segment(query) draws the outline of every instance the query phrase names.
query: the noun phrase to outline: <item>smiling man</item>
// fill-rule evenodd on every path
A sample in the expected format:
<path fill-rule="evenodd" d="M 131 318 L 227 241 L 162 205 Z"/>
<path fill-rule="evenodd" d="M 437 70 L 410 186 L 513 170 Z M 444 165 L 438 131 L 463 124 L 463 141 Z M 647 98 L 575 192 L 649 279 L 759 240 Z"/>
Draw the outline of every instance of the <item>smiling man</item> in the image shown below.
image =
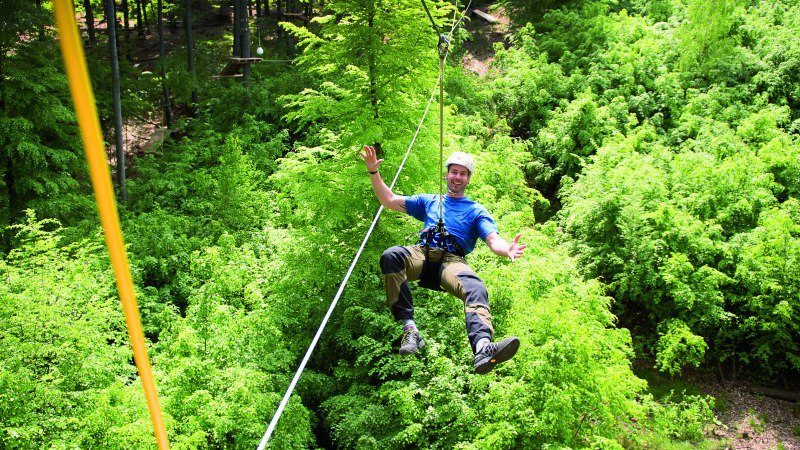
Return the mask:
<path fill-rule="evenodd" d="M 519 339 L 513 336 L 495 343 L 487 291 L 483 282 L 472 270 L 464 258 L 472 251 L 480 237 L 496 255 L 509 258 L 513 262 L 522 255 L 526 246 L 519 243 L 519 233 L 510 244 L 500 236 L 494 220 L 484 206 L 467 198 L 465 194 L 475 167 L 474 158 L 463 152 L 453 152 L 445 163 L 447 195 L 419 194 L 407 197 L 394 194 L 380 176 L 379 167 L 384 160 L 378 160 L 374 147 L 365 145 L 360 155 L 364 159 L 375 195 L 384 207 L 408 214 L 424 223 L 419 242 L 412 246 L 393 246 L 383 253 L 380 262 L 384 277 L 388 304 L 396 320 L 403 322 L 403 332 L 399 354 L 406 355 L 415 353 L 425 345 L 414 320 L 414 309 L 408 282 L 418 280 L 420 285 L 435 290 L 443 290 L 459 298 L 464 302 L 467 333 L 474 355 L 475 372 L 482 374 L 488 373 L 498 364 L 513 357 L 520 345 Z"/>

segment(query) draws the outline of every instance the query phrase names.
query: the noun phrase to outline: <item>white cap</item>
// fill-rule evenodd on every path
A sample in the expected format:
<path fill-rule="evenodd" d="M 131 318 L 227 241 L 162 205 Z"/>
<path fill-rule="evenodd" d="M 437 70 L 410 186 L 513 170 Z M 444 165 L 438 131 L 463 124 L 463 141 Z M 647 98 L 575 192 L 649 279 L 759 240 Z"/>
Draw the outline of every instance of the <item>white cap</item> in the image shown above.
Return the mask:
<path fill-rule="evenodd" d="M 451 154 L 448 158 L 444 166 L 449 170 L 449 165 L 454 164 L 461 165 L 467 168 L 471 176 L 474 171 L 475 163 L 473 158 L 468 154 L 460 151 L 456 151 Z"/>

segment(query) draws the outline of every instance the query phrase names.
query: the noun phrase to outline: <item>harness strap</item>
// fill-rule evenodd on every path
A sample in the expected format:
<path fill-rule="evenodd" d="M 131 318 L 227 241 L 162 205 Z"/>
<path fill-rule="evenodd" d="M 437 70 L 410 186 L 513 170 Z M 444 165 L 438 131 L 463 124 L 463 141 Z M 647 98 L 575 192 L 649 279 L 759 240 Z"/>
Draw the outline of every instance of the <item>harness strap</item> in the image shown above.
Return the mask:
<path fill-rule="evenodd" d="M 442 263 L 443 257 L 438 260 L 440 261 L 432 261 L 430 257 L 430 246 L 425 246 L 426 249 L 425 254 L 425 259 L 418 283 L 420 286 L 437 291 L 442 291 L 441 284 L 441 275 L 443 271 Z"/>
<path fill-rule="evenodd" d="M 458 242 L 455 237 L 447 231 L 444 227 L 440 228 L 438 226 L 435 228 L 426 228 L 420 232 L 420 239 L 417 245 L 428 248 L 438 248 L 464 258 L 466 254 L 463 248 Z"/>

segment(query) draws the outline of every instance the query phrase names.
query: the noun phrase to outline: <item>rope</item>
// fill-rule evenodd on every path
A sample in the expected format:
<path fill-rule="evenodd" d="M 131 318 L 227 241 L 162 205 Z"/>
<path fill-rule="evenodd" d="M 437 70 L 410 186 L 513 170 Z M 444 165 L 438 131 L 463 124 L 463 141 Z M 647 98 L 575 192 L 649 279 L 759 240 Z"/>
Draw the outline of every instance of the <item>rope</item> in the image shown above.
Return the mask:
<path fill-rule="evenodd" d="M 444 127 L 443 96 L 443 79 L 444 63 L 449 47 L 449 40 L 444 36 L 440 34 L 439 49 L 439 78 L 438 82 L 439 86 L 439 158 L 439 219 L 437 231 L 441 232 L 444 226 L 443 221 L 443 179 L 442 175 L 444 171 L 443 162 L 443 139 Z M 445 44 L 443 49 L 441 46 Z"/>
<path fill-rule="evenodd" d="M 438 48 L 439 52 L 439 78 L 438 82 L 440 91 L 439 100 L 439 173 L 439 218 L 436 232 L 444 232 L 443 211 L 443 200 L 444 196 L 443 187 L 443 177 L 440 175 L 444 173 L 443 143 L 444 125 L 443 98 L 443 90 L 444 62 L 447 56 L 449 50 L 450 40 L 455 30 L 462 21 L 471 5 L 471 0 L 470 0 L 462 13 L 461 17 L 456 22 L 454 14 L 454 23 L 447 36 L 439 34 Z M 427 6 L 425 0 L 421 0 L 426 13 L 432 24 L 434 31 L 438 33 L 436 24 Z"/>
<path fill-rule="evenodd" d="M 168 442 L 155 385 L 148 356 L 123 240 L 100 128 L 94 97 L 89 78 L 82 46 L 77 30 L 72 2 L 67 0 L 58 0 L 53 2 L 55 18 L 59 33 L 61 49 L 82 139 L 90 170 L 91 179 L 120 298 L 123 306 L 135 362 L 142 382 L 152 421 L 158 449 L 163 450 L 168 449 Z"/>
<path fill-rule="evenodd" d="M 382 204 L 376 213 L 368 230 L 340 285 L 338 290 L 322 321 L 293 378 L 268 427 L 256 450 L 263 450 L 270 438 L 308 361 L 332 313 L 335 308 L 344 289 L 365 246 L 375 227 L 384 208 Z M 422 117 L 409 145 L 404 157 L 401 162 L 391 183 L 389 189 L 393 189 L 406 162 L 415 141 L 420 131 L 435 95 L 436 88 L 435 86 Z"/>

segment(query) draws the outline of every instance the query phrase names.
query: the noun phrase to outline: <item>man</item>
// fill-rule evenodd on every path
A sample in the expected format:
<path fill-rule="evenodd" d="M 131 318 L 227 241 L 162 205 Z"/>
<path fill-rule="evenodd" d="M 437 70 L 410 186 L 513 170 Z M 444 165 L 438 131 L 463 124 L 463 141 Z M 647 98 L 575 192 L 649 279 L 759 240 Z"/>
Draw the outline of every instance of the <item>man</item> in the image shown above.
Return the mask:
<path fill-rule="evenodd" d="M 519 338 L 510 337 L 496 343 L 492 342 L 493 334 L 487 289 L 482 281 L 467 264 L 464 257 L 472 251 L 479 236 L 496 255 L 510 258 L 512 262 L 522 255 L 526 246 L 519 243 L 519 233 L 510 244 L 500 236 L 494 220 L 483 206 L 467 198 L 465 193 L 475 166 L 473 158 L 464 152 L 454 152 L 446 162 L 446 176 L 447 194 L 441 202 L 438 195 L 420 194 L 407 197 L 394 194 L 380 177 L 379 167 L 384 160 L 378 160 L 374 147 L 365 145 L 360 155 L 364 159 L 375 195 L 384 207 L 409 214 L 425 224 L 419 243 L 413 246 L 394 246 L 384 252 L 380 262 L 385 281 L 388 304 L 396 320 L 403 321 L 404 327 L 400 350 L 401 355 L 414 354 L 425 345 L 415 324 L 413 304 L 408 281 L 420 280 L 420 284 L 431 289 L 444 290 L 464 301 L 467 333 L 474 355 L 475 372 L 482 374 L 488 373 L 498 364 L 513 357 L 519 347 Z"/>

